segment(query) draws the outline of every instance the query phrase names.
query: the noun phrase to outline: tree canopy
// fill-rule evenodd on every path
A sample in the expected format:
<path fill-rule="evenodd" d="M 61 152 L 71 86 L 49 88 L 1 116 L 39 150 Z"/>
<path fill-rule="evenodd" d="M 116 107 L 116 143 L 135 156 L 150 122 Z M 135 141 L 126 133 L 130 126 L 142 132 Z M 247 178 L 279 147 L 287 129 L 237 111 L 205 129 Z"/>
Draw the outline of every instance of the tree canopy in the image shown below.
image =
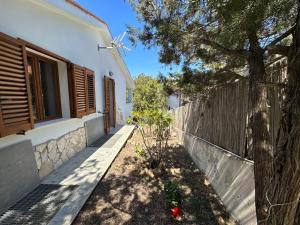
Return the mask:
<path fill-rule="evenodd" d="M 151 77 L 144 74 L 140 74 L 135 80 L 135 84 L 136 86 L 133 97 L 133 111 L 140 112 L 147 110 L 164 109 L 166 109 L 166 96 L 161 83 L 160 83 L 155 79 Z"/>
<path fill-rule="evenodd" d="M 140 40 L 146 47 L 159 46 L 160 48 L 159 56 L 161 62 L 168 64 L 174 63 L 178 64 L 182 63 L 186 66 L 197 65 L 200 70 L 205 71 L 210 70 L 217 71 L 232 70 L 236 72 L 241 72 L 241 69 L 245 67 L 247 58 L 250 50 L 250 42 L 257 42 L 259 47 L 264 51 L 269 47 L 280 41 L 290 33 L 294 23 L 297 9 L 297 2 L 294 0 L 263 0 L 257 1 L 235 0 L 138 0 L 129 0 L 138 15 L 139 20 L 143 22 L 143 30 L 138 30 L 131 27 L 129 31 L 135 38 L 131 39 Z M 278 53 L 279 49 L 275 52 Z"/>

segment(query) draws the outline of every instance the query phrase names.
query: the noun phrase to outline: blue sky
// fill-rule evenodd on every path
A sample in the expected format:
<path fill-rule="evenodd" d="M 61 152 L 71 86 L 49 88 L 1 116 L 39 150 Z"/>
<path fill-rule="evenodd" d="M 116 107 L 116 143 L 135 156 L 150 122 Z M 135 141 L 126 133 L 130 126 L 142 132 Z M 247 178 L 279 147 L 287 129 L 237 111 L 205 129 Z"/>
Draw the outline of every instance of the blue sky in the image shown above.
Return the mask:
<path fill-rule="evenodd" d="M 137 21 L 135 13 L 132 9 L 127 0 L 75 0 L 82 6 L 101 18 L 106 21 L 109 26 L 112 33 L 114 37 L 119 35 L 126 31 L 126 25 L 132 25 L 136 27 L 141 27 L 140 21 Z M 122 55 L 133 77 L 137 76 L 138 74 L 143 73 L 153 76 L 157 76 L 160 72 L 166 75 L 170 72 L 180 71 L 179 67 L 175 65 L 172 66 L 172 68 L 159 63 L 158 56 L 158 51 L 155 47 L 149 50 L 139 43 L 136 48 L 132 47 L 126 36 L 124 43 L 133 50 L 127 51 Z"/>

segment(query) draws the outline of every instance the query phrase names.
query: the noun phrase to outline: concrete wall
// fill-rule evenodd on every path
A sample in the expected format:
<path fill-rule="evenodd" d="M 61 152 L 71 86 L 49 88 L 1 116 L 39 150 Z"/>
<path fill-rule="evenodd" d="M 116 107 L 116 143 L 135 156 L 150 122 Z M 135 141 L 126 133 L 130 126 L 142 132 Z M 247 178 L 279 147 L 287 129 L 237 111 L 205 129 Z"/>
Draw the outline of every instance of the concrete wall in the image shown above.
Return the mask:
<path fill-rule="evenodd" d="M 189 133 L 183 132 L 175 127 L 174 129 L 178 136 L 179 140 L 188 151 L 193 160 L 196 164 L 205 174 L 215 190 L 217 192 L 229 213 L 242 225 L 256 225 L 255 196 L 254 173 L 253 162 L 246 160 L 200 138 L 196 137 Z"/>
<path fill-rule="evenodd" d="M 23 141 L 4 148 L 0 148 L 0 214 L 28 193 L 38 185 L 40 181 L 38 173 L 34 155 L 32 149 L 32 145 L 30 141 Z"/>
<path fill-rule="evenodd" d="M 126 103 L 125 114 L 126 121 L 124 122 L 127 122 L 127 120 L 131 114 L 133 107 L 133 103 Z"/>
<path fill-rule="evenodd" d="M 87 146 L 89 146 L 99 139 L 99 138 L 105 134 L 104 131 L 104 117 L 102 116 L 100 116 L 85 122 L 85 127 L 87 143 Z"/>

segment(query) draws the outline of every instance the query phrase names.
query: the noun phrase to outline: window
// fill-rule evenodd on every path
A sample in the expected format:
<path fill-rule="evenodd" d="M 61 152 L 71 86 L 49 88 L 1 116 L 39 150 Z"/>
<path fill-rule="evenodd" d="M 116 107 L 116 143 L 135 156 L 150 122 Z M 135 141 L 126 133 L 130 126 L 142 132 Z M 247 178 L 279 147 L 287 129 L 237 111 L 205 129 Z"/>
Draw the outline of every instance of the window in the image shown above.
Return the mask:
<path fill-rule="evenodd" d="M 33 115 L 35 122 L 49 120 L 61 117 L 61 112 L 60 95 L 58 73 L 58 69 L 57 62 L 51 60 L 40 56 L 29 53 L 27 58 L 28 64 L 28 70 L 29 80 L 32 98 L 32 105 Z"/>
<path fill-rule="evenodd" d="M 126 103 L 132 103 L 132 90 L 127 88 L 126 91 Z"/>

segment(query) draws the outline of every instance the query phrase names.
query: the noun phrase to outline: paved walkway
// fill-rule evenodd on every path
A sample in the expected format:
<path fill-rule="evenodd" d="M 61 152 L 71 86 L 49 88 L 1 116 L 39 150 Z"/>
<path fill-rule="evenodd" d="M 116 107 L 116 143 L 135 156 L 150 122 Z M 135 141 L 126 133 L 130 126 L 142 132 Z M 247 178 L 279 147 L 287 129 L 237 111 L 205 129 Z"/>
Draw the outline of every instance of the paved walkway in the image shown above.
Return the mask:
<path fill-rule="evenodd" d="M 48 225 L 70 225 L 98 183 L 105 174 L 111 164 L 130 136 L 134 128 L 133 126 L 124 126 L 111 137 L 118 136 L 118 138 L 114 143 L 107 146 L 107 142 L 99 148 L 95 147 L 89 147 L 55 171 L 46 178 L 42 183 L 45 184 L 57 184 L 69 186 L 75 185 L 79 186 L 75 192 L 61 208 L 52 219 Z"/>
<path fill-rule="evenodd" d="M 17 224 L 62 225 L 70 225 L 73 221 L 82 207 L 89 197 L 94 189 L 106 172 L 117 155 L 133 132 L 134 126 L 125 125 L 118 130 L 104 137 L 89 147 L 83 150 L 44 179 L 38 187 L 10 209 L 0 219 L 0 225 L 5 224 Z"/>

